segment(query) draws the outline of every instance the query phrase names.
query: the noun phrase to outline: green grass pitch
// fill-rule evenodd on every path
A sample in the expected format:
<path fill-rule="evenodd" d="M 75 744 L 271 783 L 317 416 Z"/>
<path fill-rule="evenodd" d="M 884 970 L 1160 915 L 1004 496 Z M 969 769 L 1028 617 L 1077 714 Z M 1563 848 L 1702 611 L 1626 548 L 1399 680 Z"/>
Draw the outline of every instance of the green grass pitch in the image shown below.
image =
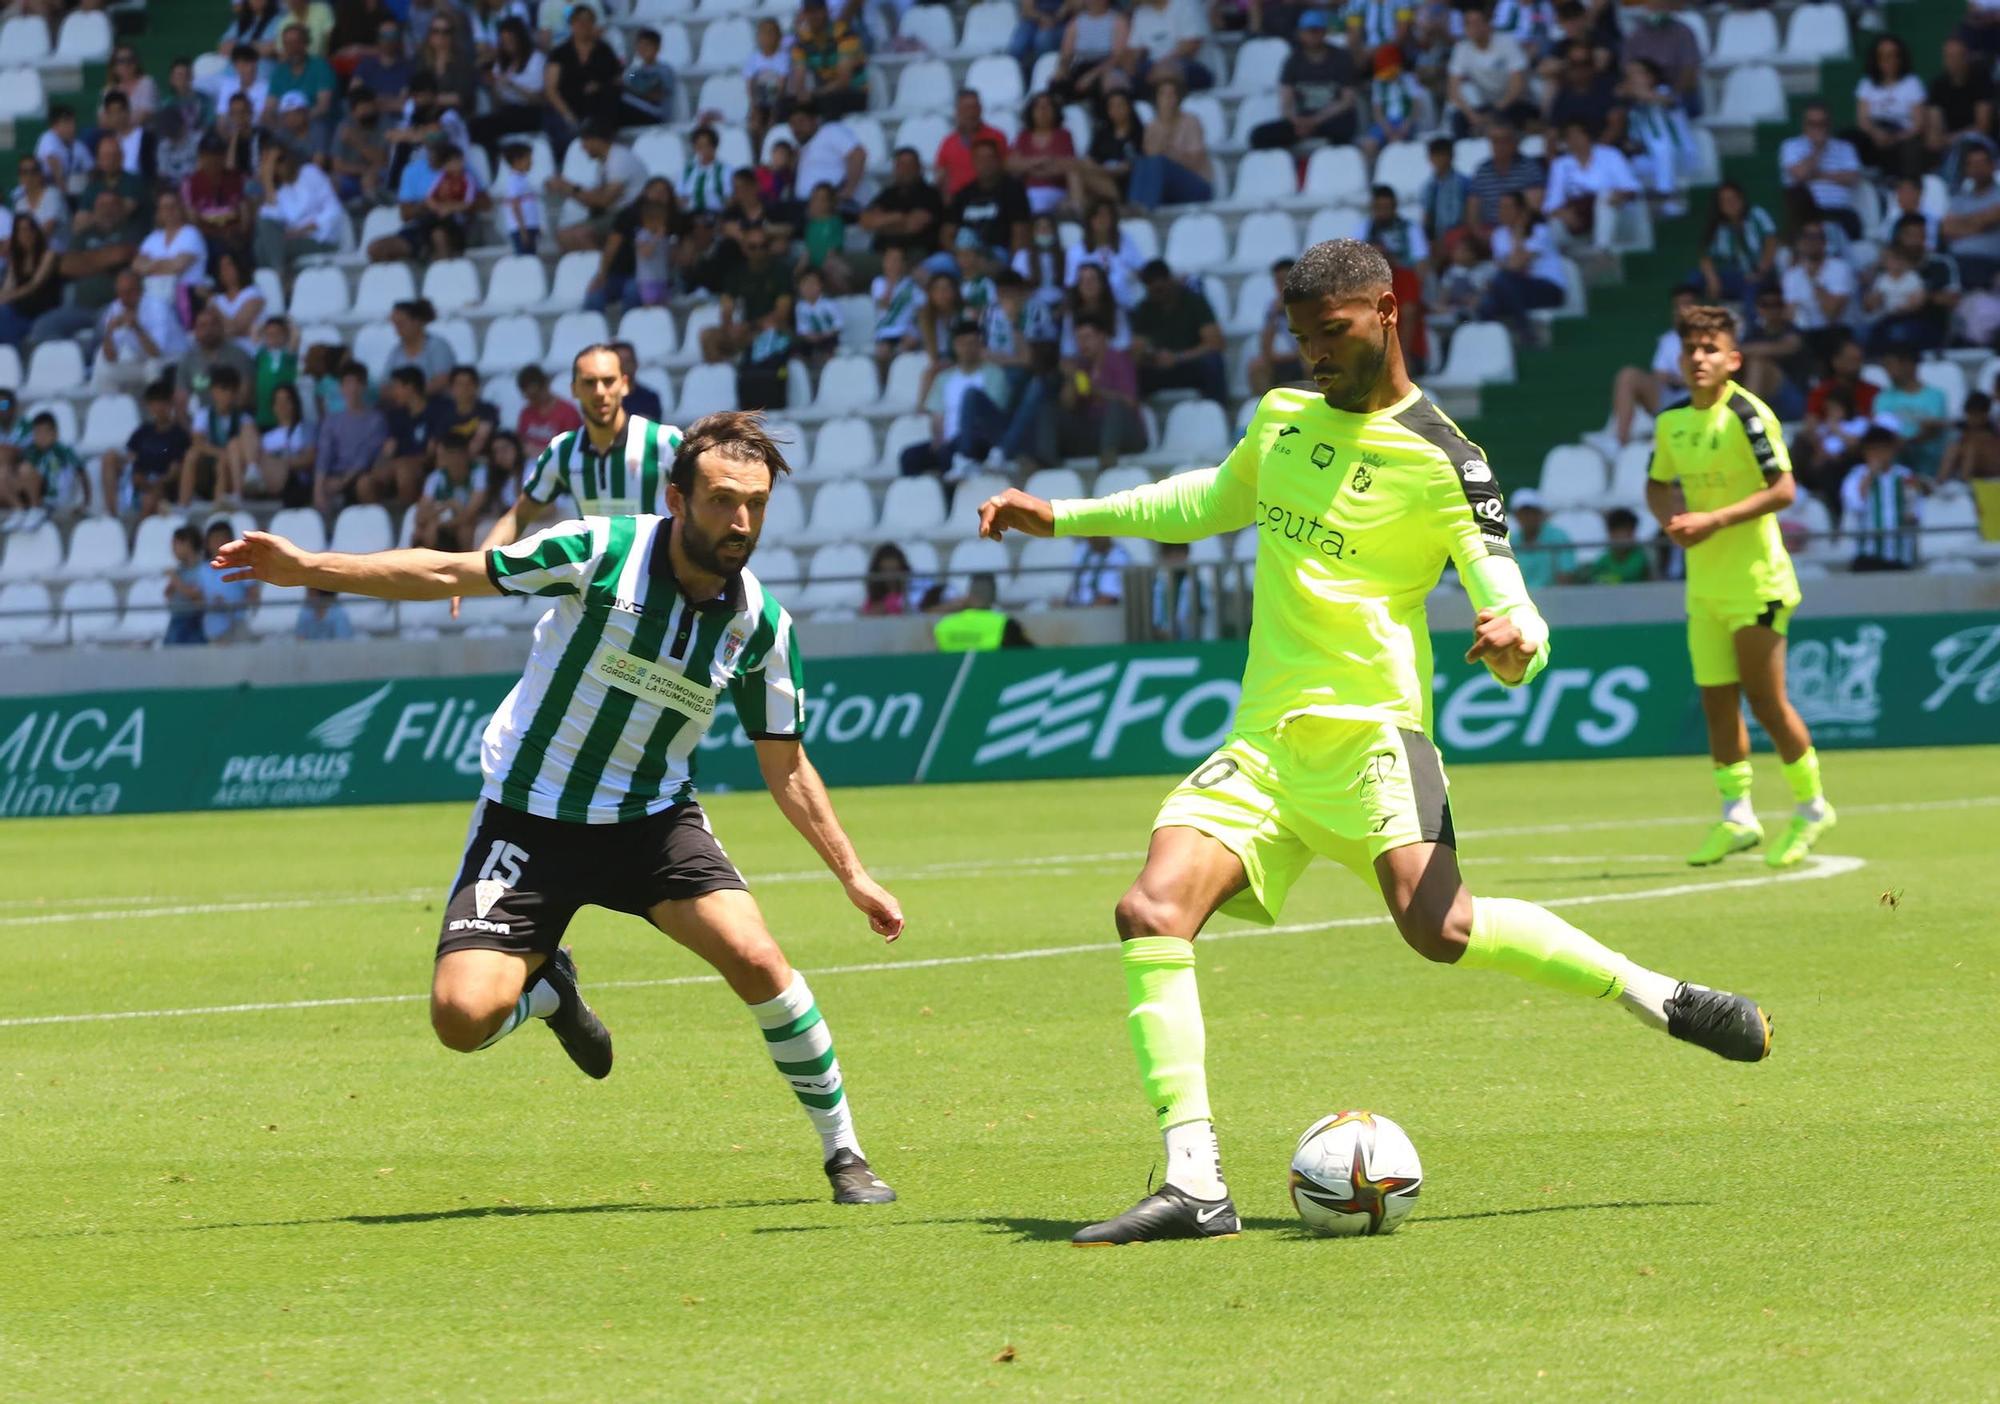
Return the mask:
<path fill-rule="evenodd" d="M 909 935 L 885 952 L 761 795 L 713 796 L 712 817 L 832 1022 L 866 1147 L 904 1199 L 886 1210 L 829 1205 L 815 1141 L 740 1007 L 693 959 L 634 920 L 589 911 L 572 932 L 586 985 L 619 1040 L 615 1075 L 590 1084 L 537 1027 L 470 1058 L 435 1045 L 422 1006 L 441 895 L 463 842 L 464 806 L 9 823 L 0 827 L 0 924 L 10 948 L 0 1031 L 0 1394 L 25 1400 L 906 1399 L 1526 1398 L 1991 1399 L 2000 1349 L 2000 1219 L 1992 1213 L 2000 1056 L 1996 749 L 1829 753 L 1825 773 L 1843 818 L 1808 877 L 1771 883 L 1754 857 L 1698 874 L 1680 864 L 1712 810 L 1699 760 L 1463 767 L 1454 778 L 1461 851 L 1476 891 L 1566 901 L 1565 915 L 1651 966 L 1757 995 L 1777 1017 L 1773 1060 L 1735 1066 L 1653 1034 L 1628 1015 L 1485 974 L 1434 969 L 1405 950 L 1351 878 L 1323 865 L 1298 887 L 1276 935 L 1221 922 L 1201 948 L 1213 1101 L 1246 1234 L 1234 1241 L 1077 1252 L 1067 1233 L 1138 1198 L 1160 1153 L 1127 1046 L 1109 919 L 1166 780 L 846 792 L 836 798 L 863 852 L 908 908 Z M 1428 1175 L 1417 1213 L 1391 1238 L 1318 1241 L 1298 1231 L 1283 1186 L 1292 1141 L 1314 1117 L 1369 1105 L 1409 1128 Z M 1772 761 L 1759 757 L 1759 800 L 1773 818 L 1788 804 Z M 115 1020 L 60 1017 L 248 1005 L 258 1008 Z"/>

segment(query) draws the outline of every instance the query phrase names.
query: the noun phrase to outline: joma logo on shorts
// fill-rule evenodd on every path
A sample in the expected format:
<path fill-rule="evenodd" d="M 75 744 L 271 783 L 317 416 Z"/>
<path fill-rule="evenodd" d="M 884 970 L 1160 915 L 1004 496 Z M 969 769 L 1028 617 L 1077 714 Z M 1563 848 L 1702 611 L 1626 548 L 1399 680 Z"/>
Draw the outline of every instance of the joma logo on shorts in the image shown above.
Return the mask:
<path fill-rule="evenodd" d="M 1296 513 L 1285 507 L 1260 502 L 1258 526 L 1286 539 L 1315 548 L 1325 557 L 1342 558 L 1347 551 L 1344 533 L 1327 526 L 1321 521 Z"/>

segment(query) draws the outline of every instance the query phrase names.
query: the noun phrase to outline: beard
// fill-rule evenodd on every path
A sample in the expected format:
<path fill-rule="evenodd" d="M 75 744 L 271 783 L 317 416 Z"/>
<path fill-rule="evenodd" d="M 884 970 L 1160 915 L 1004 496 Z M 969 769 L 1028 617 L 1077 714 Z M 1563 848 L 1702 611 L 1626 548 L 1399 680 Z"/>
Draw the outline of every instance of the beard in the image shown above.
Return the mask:
<path fill-rule="evenodd" d="M 679 518 L 682 533 L 682 547 L 689 561 L 698 568 L 712 574 L 726 576 L 743 567 L 754 551 L 758 537 L 756 533 L 742 534 L 731 531 L 718 535 L 709 535 L 690 517 Z M 732 564 L 720 556 L 722 549 L 740 549 L 743 559 Z"/>
<path fill-rule="evenodd" d="M 1374 393 L 1386 366 L 1391 329 L 1384 325 L 1380 344 L 1370 352 L 1365 352 L 1348 366 L 1339 368 L 1345 372 L 1341 397 L 1336 399 L 1333 393 L 1326 394 L 1324 399 L 1335 408 L 1350 412 L 1361 412 Z"/>
<path fill-rule="evenodd" d="M 585 422 L 593 428 L 608 429 L 614 427 L 622 408 L 622 402 L 614 405 L 608 417 L 600 418 L 593 414 L 587 399 L 579 398 L 578 409 Z"/>

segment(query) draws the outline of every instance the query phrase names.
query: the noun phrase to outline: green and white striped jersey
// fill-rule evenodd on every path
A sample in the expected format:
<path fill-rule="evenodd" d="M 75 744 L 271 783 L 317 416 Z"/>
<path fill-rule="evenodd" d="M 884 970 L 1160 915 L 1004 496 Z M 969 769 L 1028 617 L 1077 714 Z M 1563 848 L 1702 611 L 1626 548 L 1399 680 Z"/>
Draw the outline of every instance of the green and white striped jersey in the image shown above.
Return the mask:
<path fill-rule="evenodd" d="M 792 618 L 747 568 L 732 578 L 720 599 L 690 602 L 678 590 L 668 553 L 670 518 L 645 514 L 566 521 L 487 554 L 487 572 L 502 593 L 553 596 L 554 605 L 537 624 L 525 673 L 496 711 L 482 738 L 483 795 L 494 802 L 541 817 L 594 824 L 632 821 L 694 798 L 694 752 L 726 690 L 746 733 L 755 740 L 803 736 L 805 689 Z"/>
<path fill-rule="evenodd" d="M 680 428 L 628 414 L 625 427 L 603 455 L 593 450 L 584 427 L 557 435 L 528 470 L 523 480 L 523 495 L 538 503 L 549 504 L 566 493 L 583 516 L 616 516 L 648 513 L 665 515 L 667 482 L 673 458 L 683 438 Z"/>

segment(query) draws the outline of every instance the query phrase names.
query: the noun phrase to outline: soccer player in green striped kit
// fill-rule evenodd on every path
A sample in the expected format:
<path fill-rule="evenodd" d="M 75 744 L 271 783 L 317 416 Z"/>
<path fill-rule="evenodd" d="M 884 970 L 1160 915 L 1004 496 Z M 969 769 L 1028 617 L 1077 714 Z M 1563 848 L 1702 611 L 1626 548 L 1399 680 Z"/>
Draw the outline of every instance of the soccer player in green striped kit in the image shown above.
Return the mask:
<path fill-rule="evenodd" d="M 748 1005 L 772 1057 L 819 1132 L 836 1203 L 888 1202 L 896 1197 L 862 1155 L 829 1029 L 804 978 L 791 968 L 696 800 L 692 759 L 725 691 L 755 746 L 761 773 L 779 808 L 820 855 L 877 934 L 893 942 L 904 928 L 900 905 L 863 868 L 803 747 L 805 691 L 791 617 L 748 568 L 775 480 L 789 468 L 756 415 L 729 411 L 694 422 L 666 467 L 665 515 L 592 516 L 560 523 L 517 542 L 467 554 L 403 549 L 364 555 L 306 552 L 281 537 L 253 531 L 216 556 L 227 578 L 407 600 L 522 593 L 550 598 L 521 680 L 496 711 L 482 741 L 483 786 L 440 933 L 431 997 L 432 1026 L 445 1046 L 467 1053 L 488 1048 L 532 1018 L 544 1019 L 579 1068 L 601 1079 L 613 1064 L 610 1034 L 581 996 L 563 932 L 580 905 L 597 905 L 641 916 L 711 964 Z"/>

